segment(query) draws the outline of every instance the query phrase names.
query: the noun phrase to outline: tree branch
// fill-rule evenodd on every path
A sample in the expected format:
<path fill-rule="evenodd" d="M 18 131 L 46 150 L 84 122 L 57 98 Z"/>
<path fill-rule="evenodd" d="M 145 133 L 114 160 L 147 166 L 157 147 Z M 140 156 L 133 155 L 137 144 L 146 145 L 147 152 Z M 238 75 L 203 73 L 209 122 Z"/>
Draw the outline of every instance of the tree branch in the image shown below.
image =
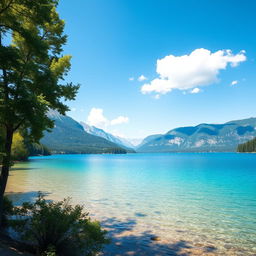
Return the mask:
<path fill-rule="evenodd" d="M 11 3 L 12 4 L 14 0 L 10 0 L 10 1 L 5 7 L 0 10 L 0 15 L 10 7 L 11 7 Z"/>
<path fill-rule="evenodd" d="M 15 132 L 22 124 L 25 120 L 25 118 L 24 118 L 13 128 L 13 132 Z"/>

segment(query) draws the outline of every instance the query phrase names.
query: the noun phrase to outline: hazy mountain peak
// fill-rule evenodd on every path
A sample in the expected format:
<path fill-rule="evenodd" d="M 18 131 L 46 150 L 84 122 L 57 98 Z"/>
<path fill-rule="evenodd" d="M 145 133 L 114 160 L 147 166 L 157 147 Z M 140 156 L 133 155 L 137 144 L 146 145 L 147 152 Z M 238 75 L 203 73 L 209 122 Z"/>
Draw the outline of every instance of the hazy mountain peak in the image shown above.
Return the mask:
<path fill-rule="evenodd" d="M 94 126 L 91 126 L 83 122 L 80 122 L 80 123 L 83 127 L 85 131 L 93 135 L 95 135 L 106 139 L 112 142 L 125 147 L 128 148 L 134 148 L 134 145 L 130 143 L 127 139 L 119 137 L 120 136 L 114 136 L 114 135 Z"/>

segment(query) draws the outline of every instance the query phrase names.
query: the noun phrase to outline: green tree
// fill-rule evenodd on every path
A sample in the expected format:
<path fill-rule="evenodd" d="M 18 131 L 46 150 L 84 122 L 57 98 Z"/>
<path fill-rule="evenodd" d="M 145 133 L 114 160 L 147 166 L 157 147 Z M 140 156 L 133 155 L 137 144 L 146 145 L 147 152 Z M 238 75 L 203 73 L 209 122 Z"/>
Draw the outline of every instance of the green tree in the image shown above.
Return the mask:
<path fill-rule="evenodd" d="M 54 0 L 39 0 L 35 1 L 25 0 L 1 0 L 0 3 L 0 116 L 0 128 L 3 132 L 3 140 L 2 165 L 0 179 L 0 217 L 2 216 L 3 210 L 3 197 L 7 182 L 11 160 L 11 151 L 13 135 L 18 129 L 26 132 L 26 136 L 33 141 L 37 141 L 42 137 L 44 129 L 48 130 L 53 127 L 53 122 L 47 116 L 48 109 L 55 109 L 64 115 L 68 108 L 64 101 L 74 99 L 79 86 L 68 83 L 64 83 L 64 78 L 70 68 L 70 62 L 71 56 L 62 56 L 62 47 L 66 42 L 67 38 L 64 32 L 64 22 L 59 16 L 56 10 L 58 1 Z M 2 218 L 0 218 L 0 227 L 1 223 Z"/>
<path fill-rule="evenodd" d="M 51 155 L 51 153 L 49 149 L 44 145 L 40 143 L 31 143 L 29 142 L 24 144 L 26 144 L 26 147 L 29 153 L 29 156 L 47 155 Z"/>
<path fill-rule="evenodd" d="M 16 132 L 13 136 L 13 140 L 12 144 L 11 151 L 12 160 L 27 160 L 29 153 L 24 142 L 24 140 L 20 133 L 18 132 Z"/>
<path fill-rule="evenodd" d="M 256 138 L 253 139 L 248 141 L 242 144 L 239 144 L 237 148 L 237 151 L 240 152 L 256 152 Z"/>

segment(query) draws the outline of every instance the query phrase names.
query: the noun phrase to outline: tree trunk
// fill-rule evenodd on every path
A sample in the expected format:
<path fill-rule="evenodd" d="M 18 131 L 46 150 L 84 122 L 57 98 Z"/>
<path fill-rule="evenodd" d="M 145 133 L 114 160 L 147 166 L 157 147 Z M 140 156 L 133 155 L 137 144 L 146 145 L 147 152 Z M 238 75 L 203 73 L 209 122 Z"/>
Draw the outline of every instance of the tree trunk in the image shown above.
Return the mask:
<path fill-rule="evenodd" d="M 4 194 L 6 187 L 9 174 L 9 172 L 11 161 L 11 150 L 13 135 L 13 131 L 12 127 L 6 127 L 6 134 L 4 152 L 5 156 L 4 154 L 2 161 L 2 166 L 0 178 L 0 228 L 2 228 L 3 210 L 3 200 Z"/>

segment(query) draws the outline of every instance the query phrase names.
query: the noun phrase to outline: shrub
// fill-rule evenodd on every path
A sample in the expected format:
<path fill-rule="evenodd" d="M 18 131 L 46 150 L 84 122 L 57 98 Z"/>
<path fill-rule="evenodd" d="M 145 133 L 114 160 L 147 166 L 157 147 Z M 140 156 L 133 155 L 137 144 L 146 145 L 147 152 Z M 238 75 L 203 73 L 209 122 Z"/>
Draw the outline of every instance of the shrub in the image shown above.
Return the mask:
<path fill-rule="evenodd" d="M 36 247 L 37 252 L 41 255 L 61 255 L 65 256 L 86 255 L 96 255 L 108 241 L 106 237 L 106 231 L 101 228 L 100 224 L 96 221 L 91 221 L 87 213 L 84 213 L 81 205 L 72 206 L 69 198 L 59 202 L 50 202 L 45 200 L 43 196 L 40 193 L 35 203 L 23 203 L 23 205 L 14 209 L 15 220 L 12 221 L 12 226 L 21 236 L 24 241 L 29 241 L 29 243 Z"/>
<path fill-rule="evenodd" d="M 7 198 L 9 197 L 4 196 L 3 201 L 3 210 L 4 208 L 3 212 L 2 221 L 4 227 L 7 227 L 8 225 L 8 217 L 12 215 L 13 213 L 13 208 L 14 210 L 13 206 L 12 201 Z"/>

